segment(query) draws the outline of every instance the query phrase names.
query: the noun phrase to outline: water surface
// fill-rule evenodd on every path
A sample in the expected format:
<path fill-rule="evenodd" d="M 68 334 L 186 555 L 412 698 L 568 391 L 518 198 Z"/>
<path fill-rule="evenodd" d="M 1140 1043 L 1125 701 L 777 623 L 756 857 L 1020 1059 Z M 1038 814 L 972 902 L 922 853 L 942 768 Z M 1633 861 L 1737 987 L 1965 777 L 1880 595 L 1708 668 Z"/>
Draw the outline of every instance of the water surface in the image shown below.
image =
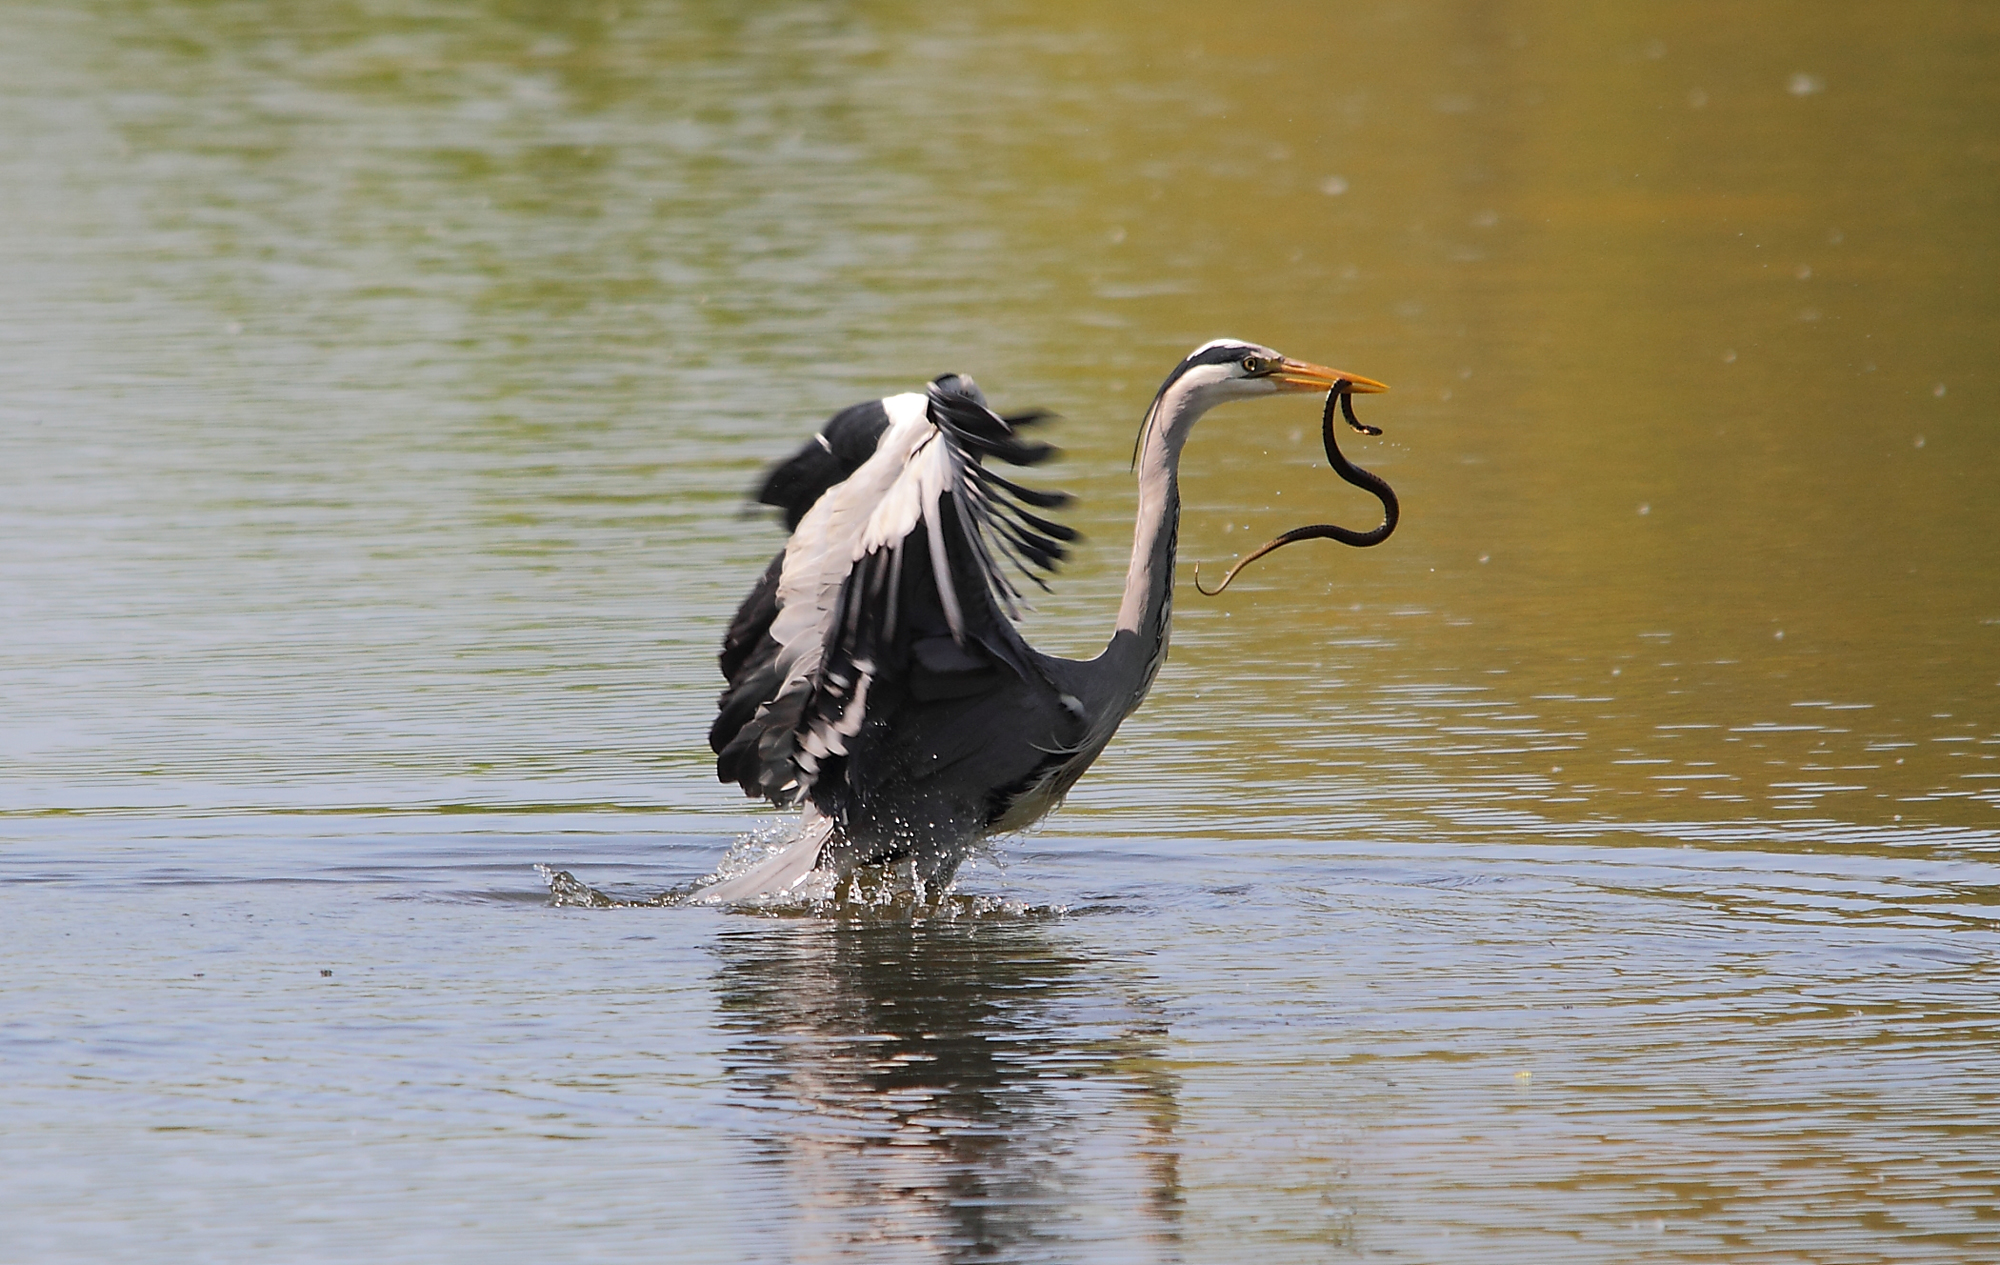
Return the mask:
<path fill-rule="evenodd" d="M 10 6 L 0 79 L 0 873 L 13 887 L 0 1000 L 0 1221 L 18 1258 L 977 1260 L 1986 1260 L 1997 1253 L 1995 915 L 2000 868 L 2000 453 L 1992 353 L 2000 334 L 2000 22 L 1983 7 L 1526 5 L 1054 6 L 27 3 Z M 714 782 L 705 742 L 720 627 L 780 537 L 740 503 L 755 473 L 839 406 L 961 369 L 1007 407 L 1052 406 L 1087 546 L 1030 621 L 1038 645 L 1088 655 L 1106 635 L 1129 539 L 1131 433 L 1160 376 L 1190 345 L 1228 333 L 1389 381 L 1349 453 L 1397 484 L 1405 525 L 1377 551 L 1303 545 L 1262 562 L 1213 602 L 1185 582 L 1291 525 L 1371 512 L 1323 469 L 1309 400 L 1213 414 L 1189 448 L 1174 652 L 1149 703 L 1045 830 L 981 857 L 936 917 L 793 918 L 553 901 L 538 863 L 633 902 L 681 886 L 776 820 Z"/>

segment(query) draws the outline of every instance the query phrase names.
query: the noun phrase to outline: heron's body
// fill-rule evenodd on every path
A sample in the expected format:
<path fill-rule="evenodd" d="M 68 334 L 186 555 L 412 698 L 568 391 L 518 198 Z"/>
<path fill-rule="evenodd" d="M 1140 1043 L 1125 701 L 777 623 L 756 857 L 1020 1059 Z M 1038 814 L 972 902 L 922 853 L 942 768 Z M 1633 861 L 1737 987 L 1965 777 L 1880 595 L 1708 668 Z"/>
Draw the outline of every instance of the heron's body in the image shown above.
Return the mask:
<path fill-rule="evenodd" d="M 1018 595 L 1004 567 L 1012 566 L 1036 581 L 1060 561 L 1075 533 L 1037 513 L 1067 499 L 1022 487 L 986 469 L 987 460 L 1034 465 L 1052 451 L 1018 433 L 1041 414 L 1004 419 L 989 411 L 971 380 L 948 374 L 927 391 L 850 407 L 768 477 L 760 498 L 783 509 L 793 534 L 732 621 L 720 660 L 728 683 L 711 736 L 721 778 L 774 802 L 807 806 L 806 826 L 797 841 L 757 868 L 704 889 L 704 899 L 730 900 L 788 890 L 815 868 L 843 875 L 858 865 L 907 858 L 927 884 L 946 882 L 979 837 L 1026 828 L 1057 805 L 1144 697 L 1166 653 L 1179 503 L 1179 455 L 1194 422 L 1216 402 L 1283 390 L 1327 390 L 1336 380 L 1380 390 L 1379 383 L 1292 361 L 1255 345 L 1219 340 L 1192 353 L 1167 380 L 1148 415 L 1135 462 L 1140 495 L 1133 555 L 1117 623 L 1104 652 L 1086 662 L 1046 656 L 1026 644 L 1016 625 Z"/>

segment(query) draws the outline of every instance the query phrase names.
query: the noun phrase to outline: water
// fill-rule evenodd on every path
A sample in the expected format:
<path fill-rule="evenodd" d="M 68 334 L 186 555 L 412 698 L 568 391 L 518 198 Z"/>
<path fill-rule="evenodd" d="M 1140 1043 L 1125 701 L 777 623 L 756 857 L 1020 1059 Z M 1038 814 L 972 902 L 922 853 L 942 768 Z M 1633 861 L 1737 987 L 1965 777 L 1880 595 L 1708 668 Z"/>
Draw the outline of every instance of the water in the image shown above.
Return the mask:
<path fill-rule="evenodd" d="M 1980 5 L 1612 9 L 1447 3 L 1216 11 L 1194 7 L 259 5 L 13 4 L 0 78 L 0 873 L 14 897 L 0 923 L 0 1259 L 1300 1260 L 1311 1259 L 1978 1261 L 2000 1254 L 1995 895 L 2000 880 L 2000 452 L 1991 351 L 2000 328 L 1997 20 Z M 778 537 L 739 509 L 741 489 L 836 407 L 953 369 L 975 373 L 1002 407 L 1054 406 L 1087 547 L 1030 622 L 1038 645 L 1088 655 L 1108 628 L 1130 523 L 1130 436 L 1158 378 L 1188 346 L 1229 333 L 1391 382 L 1348 451 L 1398 486 L 1405 525 L 1378 551 L 1304 545 L 1263 561 L 1214 602 L 1185 582 L 1291 525 L 1373 512 L 1318 465 L 1312 401 L 1238 406 L 1209 418 L 1190 447 L 1175 650 L 1152 699 L 1046 828 L 979 858 L 940 911 L 780 917 L 648 905 L 779 823 L 713 782 L 706 750 L 715 638 Z M 590 909 L 552 898 L 540 864 L 629 904 Z"/>

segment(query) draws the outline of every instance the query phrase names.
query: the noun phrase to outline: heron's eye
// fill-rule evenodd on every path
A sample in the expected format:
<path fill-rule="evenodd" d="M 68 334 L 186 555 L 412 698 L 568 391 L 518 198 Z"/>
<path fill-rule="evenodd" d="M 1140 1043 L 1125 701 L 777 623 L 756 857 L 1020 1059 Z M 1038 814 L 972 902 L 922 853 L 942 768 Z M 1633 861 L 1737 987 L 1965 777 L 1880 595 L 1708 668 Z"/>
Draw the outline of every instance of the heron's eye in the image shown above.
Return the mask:
<path fill-rule="evenodd" d="M 1254 375 L 1262 373 L 1267 369 L 1268 363 L 1263 359 L 1256 356 L 1246 356 L 1240 361 L 1246 374 Z"/>

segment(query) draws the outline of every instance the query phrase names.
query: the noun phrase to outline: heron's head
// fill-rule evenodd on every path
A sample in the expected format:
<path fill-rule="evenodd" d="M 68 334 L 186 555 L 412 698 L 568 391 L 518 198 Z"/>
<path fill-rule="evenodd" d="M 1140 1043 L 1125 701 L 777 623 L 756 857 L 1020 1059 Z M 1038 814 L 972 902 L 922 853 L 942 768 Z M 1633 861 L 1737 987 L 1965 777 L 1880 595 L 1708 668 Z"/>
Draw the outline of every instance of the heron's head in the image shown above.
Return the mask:
<path fill-rule="evenodd" d="M 1216 339 L 1194 350 L 1166 377 L 1147 415 L 1146 430 L 1163 423 L 1175 426 L 1182 439 L 1195 420 L 1210 409 L 1227 402 L 1288 393 L 1324 394 L 1342 381 L 1352 393 L 1373 393 L 1389 390 L 1386 385 L 1366 377 L 1291 358 L 1271 348 L 1234 339 Z"/>
<path fill-rule="evenodd" d="M 1372 393 L 1388 390 L 1384 384 L 1362 376 L 1287 357 L 1271 348 L 1232 339 L 1217 339 L 1195 350 L 1176 367 L 1162 386 L 1162 396 L 1177 388 L 1197 398 L 1205 409 L 1228 401 L 1287 393 L 1323 394 L 1344 380 L 1353 393 Z"/>

